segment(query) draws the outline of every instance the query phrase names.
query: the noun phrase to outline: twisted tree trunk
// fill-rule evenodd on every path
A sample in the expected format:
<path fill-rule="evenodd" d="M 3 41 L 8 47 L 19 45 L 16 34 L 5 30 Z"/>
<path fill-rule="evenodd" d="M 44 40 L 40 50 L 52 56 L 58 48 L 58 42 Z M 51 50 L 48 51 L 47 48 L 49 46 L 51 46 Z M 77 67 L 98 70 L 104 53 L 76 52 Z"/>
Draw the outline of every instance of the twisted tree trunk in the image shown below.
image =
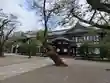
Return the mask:
<path fill-rule="evenodd" d="M 48 53 L 47 51 L 46 55 L 53 60 L 56 66 L 63 66 L 67 67 L 68 65 L 63 62 L 63 61 L 53 49 L 53 47 L 51 48 L 46 48 L 48 49 Z"/>

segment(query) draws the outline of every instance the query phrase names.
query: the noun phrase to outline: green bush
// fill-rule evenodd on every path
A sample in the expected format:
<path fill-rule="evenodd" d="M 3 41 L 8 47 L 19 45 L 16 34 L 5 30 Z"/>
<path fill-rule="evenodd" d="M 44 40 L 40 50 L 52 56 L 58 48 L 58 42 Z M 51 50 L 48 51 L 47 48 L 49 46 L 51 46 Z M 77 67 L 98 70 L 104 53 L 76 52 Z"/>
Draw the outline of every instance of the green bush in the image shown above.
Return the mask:
<path fill-rule="evenodd" d="M 35 56 L 37 51 L 37 48 L 35 43 L 31 42 L 30 44 L 26 43 L 24 43 L 21 45 L 20 46 L 18 50 L 20 51 L 18 52 L 24 55 L 28 55 Z"/>
<path fill-rule="evenodd" d="M 84 43 L 78 50 L 81 57 L 83 57 L 83 59 L 90 59 L 95 58 L 96 55 L 93 53 L 94 48 L 99 48 L 100 50 L 100 54 L 96 56 L 99 56 L 99 59 L 104 60 L 102 59 L 106 58 L 110 60 L 110 44 L 108 43 L 92 44 L 90 44 Z"/>
<path fill-rule="evenodd" d="M 24 43 L 20 45 L 18 49 L 18 52 L 24 55 L 28 55 L 28 44 L 26 43 Z"/>
<path fill-rule="evenodd" d="M 7 41 L 4 46 L 4 51 L 7 52 L 11 52 L 11 47 L 12 49 L 13 42 Z"/>
<path fill-rule="evenodd" d="M 81 57 L 83 57 L 83 59 L 88 59 L 88 44 L 86 43 L 84 44 L 80 47 L 79 47 L 78 51 Z"/>
<path fill-rule="evenodd" d="M 35 56 L 37 51 L 37 48 L 35 43 L 30 43 L 32 44 L 28 45 L 29 47 L 28 51 L 30 52 L 31 56 Z"/>
<path fill-rule="evenodd" d="M 107 47 L 102 45 L 100 47 L 100 57 L 103 61 L 103 58 L 106 58 L 108 51 L 107 52 Z"/>
<path fill-rule="evenodd" d="M 100 50 L 100 55 L 102 59 L 105 58 L 106 58 L 110 59 L 110 44 L 108 43 L 104 44 L 103 44 Z"/>

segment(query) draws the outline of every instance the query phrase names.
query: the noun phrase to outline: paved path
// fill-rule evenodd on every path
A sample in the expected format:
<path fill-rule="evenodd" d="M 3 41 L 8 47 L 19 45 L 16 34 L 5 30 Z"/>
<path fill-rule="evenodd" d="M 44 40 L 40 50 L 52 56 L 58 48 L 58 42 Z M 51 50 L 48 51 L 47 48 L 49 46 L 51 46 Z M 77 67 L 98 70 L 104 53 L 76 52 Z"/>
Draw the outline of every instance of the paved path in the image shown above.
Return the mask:
<path fill-rule="evenodd" d="M 0 67 L 6 66 L 14 64 L 18 64 L 22 63 L 36 60 L 40 60 L 44 59 L 44 57 L 40 57 L 32 56 L 32 58 L 30 59 L 28 59 L 28 56 L 26 56 L 15 54 L 9 53 L 5 53 L 6 58 L 5 56 L 5 58 L 0 58 Z"/>
<path fill-rule="evenodd" d="M 35 57 L 31 59 L 27 59 L 23 61 L 25 62 L 20 62 L 19 60 L 19 63 L 14 63 L 10 65 L 2 66 L 0 68 L 0 80 L 3 80 L 10 77 L 14 76 L 19 75 L 26 72 L 31 71 L 38 68 L 43 67 L 47 65 L 53 64 L 52 63 L 52 61 L 48 58 L 43 58 L 39 57 L 35 58 Z"/>
<path fill-rule="evenodd" d="M 0 59 L 0 67 L 3 66 L 11 65 L 14 64 L 18 64 L 24 62 L 29 61 L 28 56 L 26 56 L 15 54 L 9 53 L 5 53 L 5 56 L 7 57 L 1 58 Z M 37 59 L 37 58 L 36 57 L 36 59 Z"/>
<path fill-rule="evenodd" d="M 69 67 L 61 67 L 49 66 L 37 69 L 34 70 L 27 73 L 26 73 L 19 75 L 9 78 L 8 78 L 4 80 L 0 82 L 2 83 L 110 83 L 110 71 L 106 71 L 106 69 L 110 69 L 110 63 L 103 63 L 95 62 L 85 61 L 77 60 L 69 59 L 65 59 L 66 63 L 69 64 Z"/>

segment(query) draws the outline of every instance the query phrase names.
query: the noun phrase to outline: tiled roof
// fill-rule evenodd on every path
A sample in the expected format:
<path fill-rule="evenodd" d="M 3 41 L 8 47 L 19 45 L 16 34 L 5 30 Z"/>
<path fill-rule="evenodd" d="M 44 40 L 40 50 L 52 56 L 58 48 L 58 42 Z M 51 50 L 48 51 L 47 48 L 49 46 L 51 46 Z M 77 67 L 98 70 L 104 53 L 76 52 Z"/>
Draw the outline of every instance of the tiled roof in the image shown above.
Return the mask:
<path fill-rule="evenodd" d="M 65 30 L 60 30 L 52 31 L 48 32 L 48 34 L 49 36 L 54 35 L 60 35 L 65 33 L 68 29 L 63 29 Z"/>
<path fill-rule="evenodd" d="M 78 33 L 87 32 L 89 28 L 82 26 L 79 22 L 77 23 L 76 23 L 75 27 L 73 27 L 69 29 L 60 30 L 56 31 L 52 31 L 48 33 L 48 36 L 57 35 L 62 35 L 66 33 Z"/>

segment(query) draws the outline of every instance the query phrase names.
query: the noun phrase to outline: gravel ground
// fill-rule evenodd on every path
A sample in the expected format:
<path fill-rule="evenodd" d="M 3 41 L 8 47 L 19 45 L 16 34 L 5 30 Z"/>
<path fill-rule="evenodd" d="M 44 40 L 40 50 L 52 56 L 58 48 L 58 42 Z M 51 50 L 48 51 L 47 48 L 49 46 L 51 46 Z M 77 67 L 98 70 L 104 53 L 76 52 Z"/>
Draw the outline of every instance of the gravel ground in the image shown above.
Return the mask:
<path fill-rule="evenodd" d="M 0 58 L 0 67 L 6 66 L 14 64 L 18 64 L 31 61 L 35 60 L 39 60 L 44 58 L 42 57 L 38 57 L 34 56 L 30 59 L 28 59 L 28 56 L 19 55 L 13 54 L 14 55 L 8 54 L 7 55 L 7 56 L 3 58 Z"/>
<path fill-rule="evenodd" d="M 66 61 L 69 65 L 69 67 L 61 67 L 49 66 L 38 69 L 35 70 L 30 72 L 26 73 L 16 76 L 6 79 L 0 82 L 1 83 L 110 83 L 110 71 L 107 71 L 105 70 L 110 68 L 110 67 L 109 63 L 104 63 L 94 62 L 86 61 L 82 61 L 78 60 L 80 61 L 69 59 L 66 60 Z"/>

